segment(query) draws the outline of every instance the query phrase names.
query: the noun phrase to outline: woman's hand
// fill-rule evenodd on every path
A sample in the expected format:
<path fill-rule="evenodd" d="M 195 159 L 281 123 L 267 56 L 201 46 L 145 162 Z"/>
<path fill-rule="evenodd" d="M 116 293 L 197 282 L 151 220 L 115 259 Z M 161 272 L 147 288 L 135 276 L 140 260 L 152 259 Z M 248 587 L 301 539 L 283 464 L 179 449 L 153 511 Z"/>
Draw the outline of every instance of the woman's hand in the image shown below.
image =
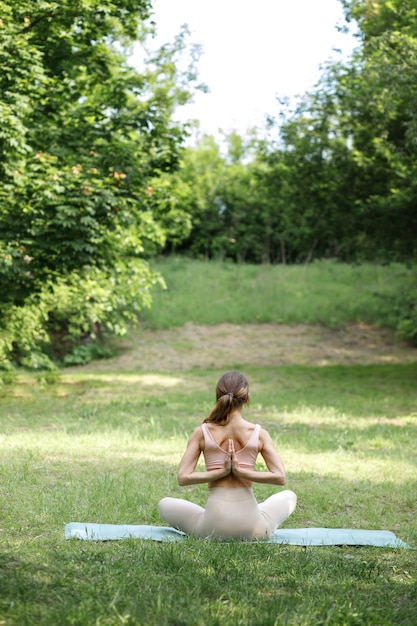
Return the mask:
<path fill-rule="evenodd" d="M 224 464 L 223 468 L 214 469 L 209 471 L 210 478 L 210 482 L 222 479 L 228 477 L 232 472 L 232 451 L 230 445 L 230 439 L 229 442 L 229 447 L 225 457 Z"/>
<path fill-rule="evenodd" d="M 232 472 L 232 453 L 229 442 L 229 448 L 226 453 L 223 467 L 207 471 L 195 471 L 201 453 L 203 448 L 204 442 L 202 431 L 200 427 L 195 429 L 187 444 L 187 448 L 181 460 L 178 471 L 178 485 L 185 486 L 206 483 L 213 483 L 218 480 L 228 477 Z"/>
<path fill-rule="evenodd" d="M 242 474 L 245 473 L 240 469 L 239 464 L 234 445 L 234 443 L 233 439 L 229 439 L 229 451 L 228 451 L 231 461 L 231 472 L 234 476 L 242 478 L 246 477 Z"/>
<path fill-rule="evenodd" d="M 285 469 L 281 459 L 275 449 L 271 438 L 267 431 L 261 428 L 260 437 L 261 448 L 260 450 L 269 471 L 258 471 L 254 469 L 245 469 L 239 466 L 233 440 L 229 440 L 229 450 L 231 455 L 232 473 L 235 477 L 249 481 L 254 482 L 277 485 L 284 485 L 286 481 Z"/>
<path fill-rule="evenodd" d="M 229 438 L 229 443 L 228 450 L 226 454 L 224 465 L 224 473 L 223 477 L 225 477 L 231 474 L 232 472 L 232 458 L 233 450 L 231 447 L 231 441 L 232 443 L 234 442 L 230 439 Z"/>

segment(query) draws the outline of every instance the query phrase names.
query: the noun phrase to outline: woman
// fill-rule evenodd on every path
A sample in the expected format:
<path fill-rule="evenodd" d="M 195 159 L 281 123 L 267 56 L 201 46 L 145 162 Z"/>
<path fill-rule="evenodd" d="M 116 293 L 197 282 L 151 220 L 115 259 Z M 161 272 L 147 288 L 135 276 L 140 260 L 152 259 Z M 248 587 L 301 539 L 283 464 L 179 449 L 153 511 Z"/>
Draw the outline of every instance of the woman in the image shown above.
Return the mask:
<path fill-rule="evenodd" d="M 258 505 L 253 493 L 252 482 L 276 485 L 283 485 L 287 481 L 284 466 L 267 431 L 242 418 L 242 407 L 249 402 L 249 391 L 247 379 L 237 371 L 229 371 L 221 377 L 216 387 L 216 405 L 202 425 L 194 430 L 189 440 L 178 469 L 178 484 L 183 486 L 207 483 L 209 496 L 205 509 L 188 501 L 167 497 L 159 502 L 158 509 L 162 519 L 185 533 L 199 537 L 214 537 L 224 539 L 269 539 L 277 527 L 295 510 L 297 495 L 290 490 L 280 491 Z M 258 452 L 262 456 L 269 471 L 258 471 L 254 470 Z M 201 452 L 205 459 L 206 471 L 195 471 Z"/>

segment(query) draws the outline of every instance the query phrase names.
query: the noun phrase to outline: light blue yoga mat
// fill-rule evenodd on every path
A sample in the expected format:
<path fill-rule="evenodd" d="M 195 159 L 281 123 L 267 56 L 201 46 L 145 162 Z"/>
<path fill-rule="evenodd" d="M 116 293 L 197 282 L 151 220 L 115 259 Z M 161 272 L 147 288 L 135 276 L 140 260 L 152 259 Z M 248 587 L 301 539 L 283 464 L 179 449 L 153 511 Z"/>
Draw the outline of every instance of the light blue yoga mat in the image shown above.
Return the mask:
<path fill-rule="evenodd" d="M 283 528 L 275 531 L 268 543 L 274 543 L 307 546 L 342 545 L 355 545 L 400 548 L 411 548 L 406 543 L 396 537 L 395 533 L 384 530 L 339 529 L 331 528 L 305 528 L 289 529 Z M 187 535 L 171 527 L 144 525 L 120 525 L 72 522 L 65 525 L 65 539 L 73 539 L 100 541 L 119 540 L 130 538 L 147 539 L 157 541 L 176 541 L 183 540 Z"/>

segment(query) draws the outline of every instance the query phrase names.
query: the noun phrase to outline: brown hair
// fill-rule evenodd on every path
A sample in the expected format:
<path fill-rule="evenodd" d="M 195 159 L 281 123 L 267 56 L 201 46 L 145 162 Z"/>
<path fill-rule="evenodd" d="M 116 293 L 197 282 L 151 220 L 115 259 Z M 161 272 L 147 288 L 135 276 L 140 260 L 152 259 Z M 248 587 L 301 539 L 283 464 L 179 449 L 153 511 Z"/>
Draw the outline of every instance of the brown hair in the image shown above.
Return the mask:
<path fill-rule="evenodd" d="M 212 422 L 218 424 L 226 424 L 230 413 L 236 409 L 240 409 L 242 405 L 249 402 L 249 387 L 248 382 L 244 375 L 236 371 L 229 371 L 221 376 L 216 387 L 216 405 L 203 423 Z"/>

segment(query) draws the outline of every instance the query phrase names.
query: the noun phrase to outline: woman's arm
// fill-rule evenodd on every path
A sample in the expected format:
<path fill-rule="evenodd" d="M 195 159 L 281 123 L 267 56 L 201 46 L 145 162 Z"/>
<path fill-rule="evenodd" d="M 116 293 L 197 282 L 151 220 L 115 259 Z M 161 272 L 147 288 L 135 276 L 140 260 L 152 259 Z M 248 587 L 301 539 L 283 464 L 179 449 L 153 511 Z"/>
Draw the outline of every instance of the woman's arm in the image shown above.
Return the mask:
<path fill-rule="evenodd" d="M 240 468 L 236 454 L 233 440 L 229 440 L 229 451 L 231 455 L 232 471 L 233 475 L 253 482 L 277 485 L 284 485 L 286 481 L 286 475 L 284 465 L 276 450 L 272 440 L 268 432 L 261 428 L 260 437 L 261 446 L 260 451 L 269 471 L 259 471 Z"/>
<path fill-rule="evenodd" d="M 226 457 L 224 468 L 198 472 L 195 471 L 202 449 L 202 445 L 204 438 L 202 432 L 201 427 L 197 427 L 193 432 L 188 442 L 186 450 L 181 460 L 178 471 L 178 485 L 183 486 L 192 485 L 213 482 L 221 478 L 228 476 L 231 472 L 231 457 L 230 450 Z"/>

